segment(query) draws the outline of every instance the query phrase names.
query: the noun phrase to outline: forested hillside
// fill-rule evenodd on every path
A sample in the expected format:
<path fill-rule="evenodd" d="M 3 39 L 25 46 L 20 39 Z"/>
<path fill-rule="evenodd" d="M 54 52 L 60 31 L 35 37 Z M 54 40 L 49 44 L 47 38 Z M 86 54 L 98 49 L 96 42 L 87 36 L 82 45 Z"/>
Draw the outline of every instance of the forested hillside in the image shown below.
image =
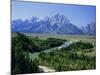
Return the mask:
<path fill-rule="evenodd" d="M 95 44 L 91 42 L 87 42 L 79 41 L 70 43 L 70 44 L 63 47 L 61 47 L 61 46 L 66 43 L 64 42 L 68 43 L 67 40 L 55 38 L 52 37 L 48 38 L 42 39 L 38 37 L 26 36 L 24 34 L 20 33 L 11 33 L 13 34 L 12 37 L 12 63 L 12 74 L 21 74 L 32 73 L 36 73 L 45 72 L 38 66 L 43 66 L 51 68 L 55 70 L 56 71 L 67 71 L 76 70 L 80 70 L 95 69 L 96 67 L 96 61 L 95 48 Z M 35 53 L 37 53 L 38 52 L 37 56 Z M 37 58 L 34 57 L 38 56 L 37 57 Z M 31 56 L 30 54 L 31 52 Z"/>

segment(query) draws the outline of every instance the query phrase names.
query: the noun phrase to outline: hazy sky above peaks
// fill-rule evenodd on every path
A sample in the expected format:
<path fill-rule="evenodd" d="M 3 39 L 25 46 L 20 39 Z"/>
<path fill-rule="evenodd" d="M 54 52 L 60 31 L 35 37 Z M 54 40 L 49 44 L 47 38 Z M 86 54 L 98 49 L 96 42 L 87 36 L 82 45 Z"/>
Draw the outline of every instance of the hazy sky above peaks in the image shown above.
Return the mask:
<path fill-rule="evenodd" d="M 30 19 L 33 17 L 31 16 L 39 17 L 37 18 L 42 19 L 47 16 L 52 16 L 56 14 L 57 13 L 62 14 L 60 15 L 65 15 L 69 19 L 71 23 L 79 27 L 83 26 L 91 22 L 95 22 L 96 20 L 96 6 L 84 5 L 78 5 L 66 4 L 62 4 L 46 3 L 31 2 L 17 1 L 12 1 L 12 20 L 20 19 L 24 20 L 26 19 Z"/>

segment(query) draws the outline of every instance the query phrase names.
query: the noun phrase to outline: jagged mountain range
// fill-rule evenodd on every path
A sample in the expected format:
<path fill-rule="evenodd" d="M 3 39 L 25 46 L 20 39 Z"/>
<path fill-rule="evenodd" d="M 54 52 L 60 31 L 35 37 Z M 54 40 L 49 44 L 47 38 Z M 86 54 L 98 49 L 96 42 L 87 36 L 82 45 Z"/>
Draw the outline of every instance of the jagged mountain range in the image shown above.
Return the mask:
<path fill-rule="evenodd" d="M 70 22 L 70 21 L 66 16 L 58 14 L 53 15 L 55 16 L 50 17 L 46 17 L 42 20 L 40 20 L 36 17 L 32 17 L 32 19 L 28 20 L 27 19 L 23 21 L 19 19 L 17 20 L 13 20 L 12 22 L 11 29 L 12 27 L 12 32 L 25 32 L 29 33 L 27 32 L 32 33 L 48 33 L 63 34 L 72 34 L 77 35 L 81 34 L 79 35 L 88 34 L 95 35 L 96 33 L 96 23 L 94 22 L 95 23 L 91 23 L 84 27 L 82 27 L 82 29 L 79 28 Z"/>
<path fill-rule="evenodd" d="M 92 35 L 96 35 L 96 22 L 90 22 L 92 23 L 85 25 L 87 26 L 82 27 L 81 29 L 84 33 L 85 34 Z"/>

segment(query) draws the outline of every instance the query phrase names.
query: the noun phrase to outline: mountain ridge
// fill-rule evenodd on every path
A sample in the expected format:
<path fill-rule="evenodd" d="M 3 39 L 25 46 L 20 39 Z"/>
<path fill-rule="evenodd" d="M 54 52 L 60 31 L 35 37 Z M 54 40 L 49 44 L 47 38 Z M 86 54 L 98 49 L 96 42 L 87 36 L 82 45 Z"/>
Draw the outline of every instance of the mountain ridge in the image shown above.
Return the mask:
<path fill-rule="evenodd" d="M 34 33 L 49 33 L 64 34 L 71 34 L 78 35 L 76 34 L 83 35 L 89 33 L 85 31 L 87 30 L 84 30 L 83 30 L 79 28 L 70 22 L 70 21 L 65 15 L 61 15 L 57 13 L 58 14 L 54 14 L 56 15 L 49 17 L 44 18 L 46 19 L 40 20 L 36 17 L 32 17 L 32 19 L 28 20 L 26 19 L 25 21 L 19 20 L 21 19 L 12 21 L 12 26 L 11 29 L 12 27 L 12 32 L 27 32 L 31 33 L 29 32 Z M 89 26 L 91 26 L 90 24 Z M 85 27 L 83 28 L 85 29 Z"/>

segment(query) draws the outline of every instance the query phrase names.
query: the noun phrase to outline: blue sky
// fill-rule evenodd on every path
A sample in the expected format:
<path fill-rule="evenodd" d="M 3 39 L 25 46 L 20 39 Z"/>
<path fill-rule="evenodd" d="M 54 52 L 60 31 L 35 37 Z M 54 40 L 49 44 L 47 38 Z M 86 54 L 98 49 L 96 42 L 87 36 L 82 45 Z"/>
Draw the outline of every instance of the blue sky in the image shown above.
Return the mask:
<path fill-rule="evenodd" d="M 19 19 L 25 20 L 26 19 L 31 19 L 33 15 L 34 16 L 37 17 L 41 19 L 42 19 L 47 16 L 52 16 L 56 14 L 56 13 L 60 13 L 59 14 L 67 16 L 71 23 L 79 27 L 83 26 L 91 22 L 95 22 L 96 20 L 96 8 L 95 6 L 83 5 L 79 5 L 63 4 L 59 4 L 47 3 L 43 3 L 29 2 L 13 1 L 12 2 L 12 20 Z"/>

